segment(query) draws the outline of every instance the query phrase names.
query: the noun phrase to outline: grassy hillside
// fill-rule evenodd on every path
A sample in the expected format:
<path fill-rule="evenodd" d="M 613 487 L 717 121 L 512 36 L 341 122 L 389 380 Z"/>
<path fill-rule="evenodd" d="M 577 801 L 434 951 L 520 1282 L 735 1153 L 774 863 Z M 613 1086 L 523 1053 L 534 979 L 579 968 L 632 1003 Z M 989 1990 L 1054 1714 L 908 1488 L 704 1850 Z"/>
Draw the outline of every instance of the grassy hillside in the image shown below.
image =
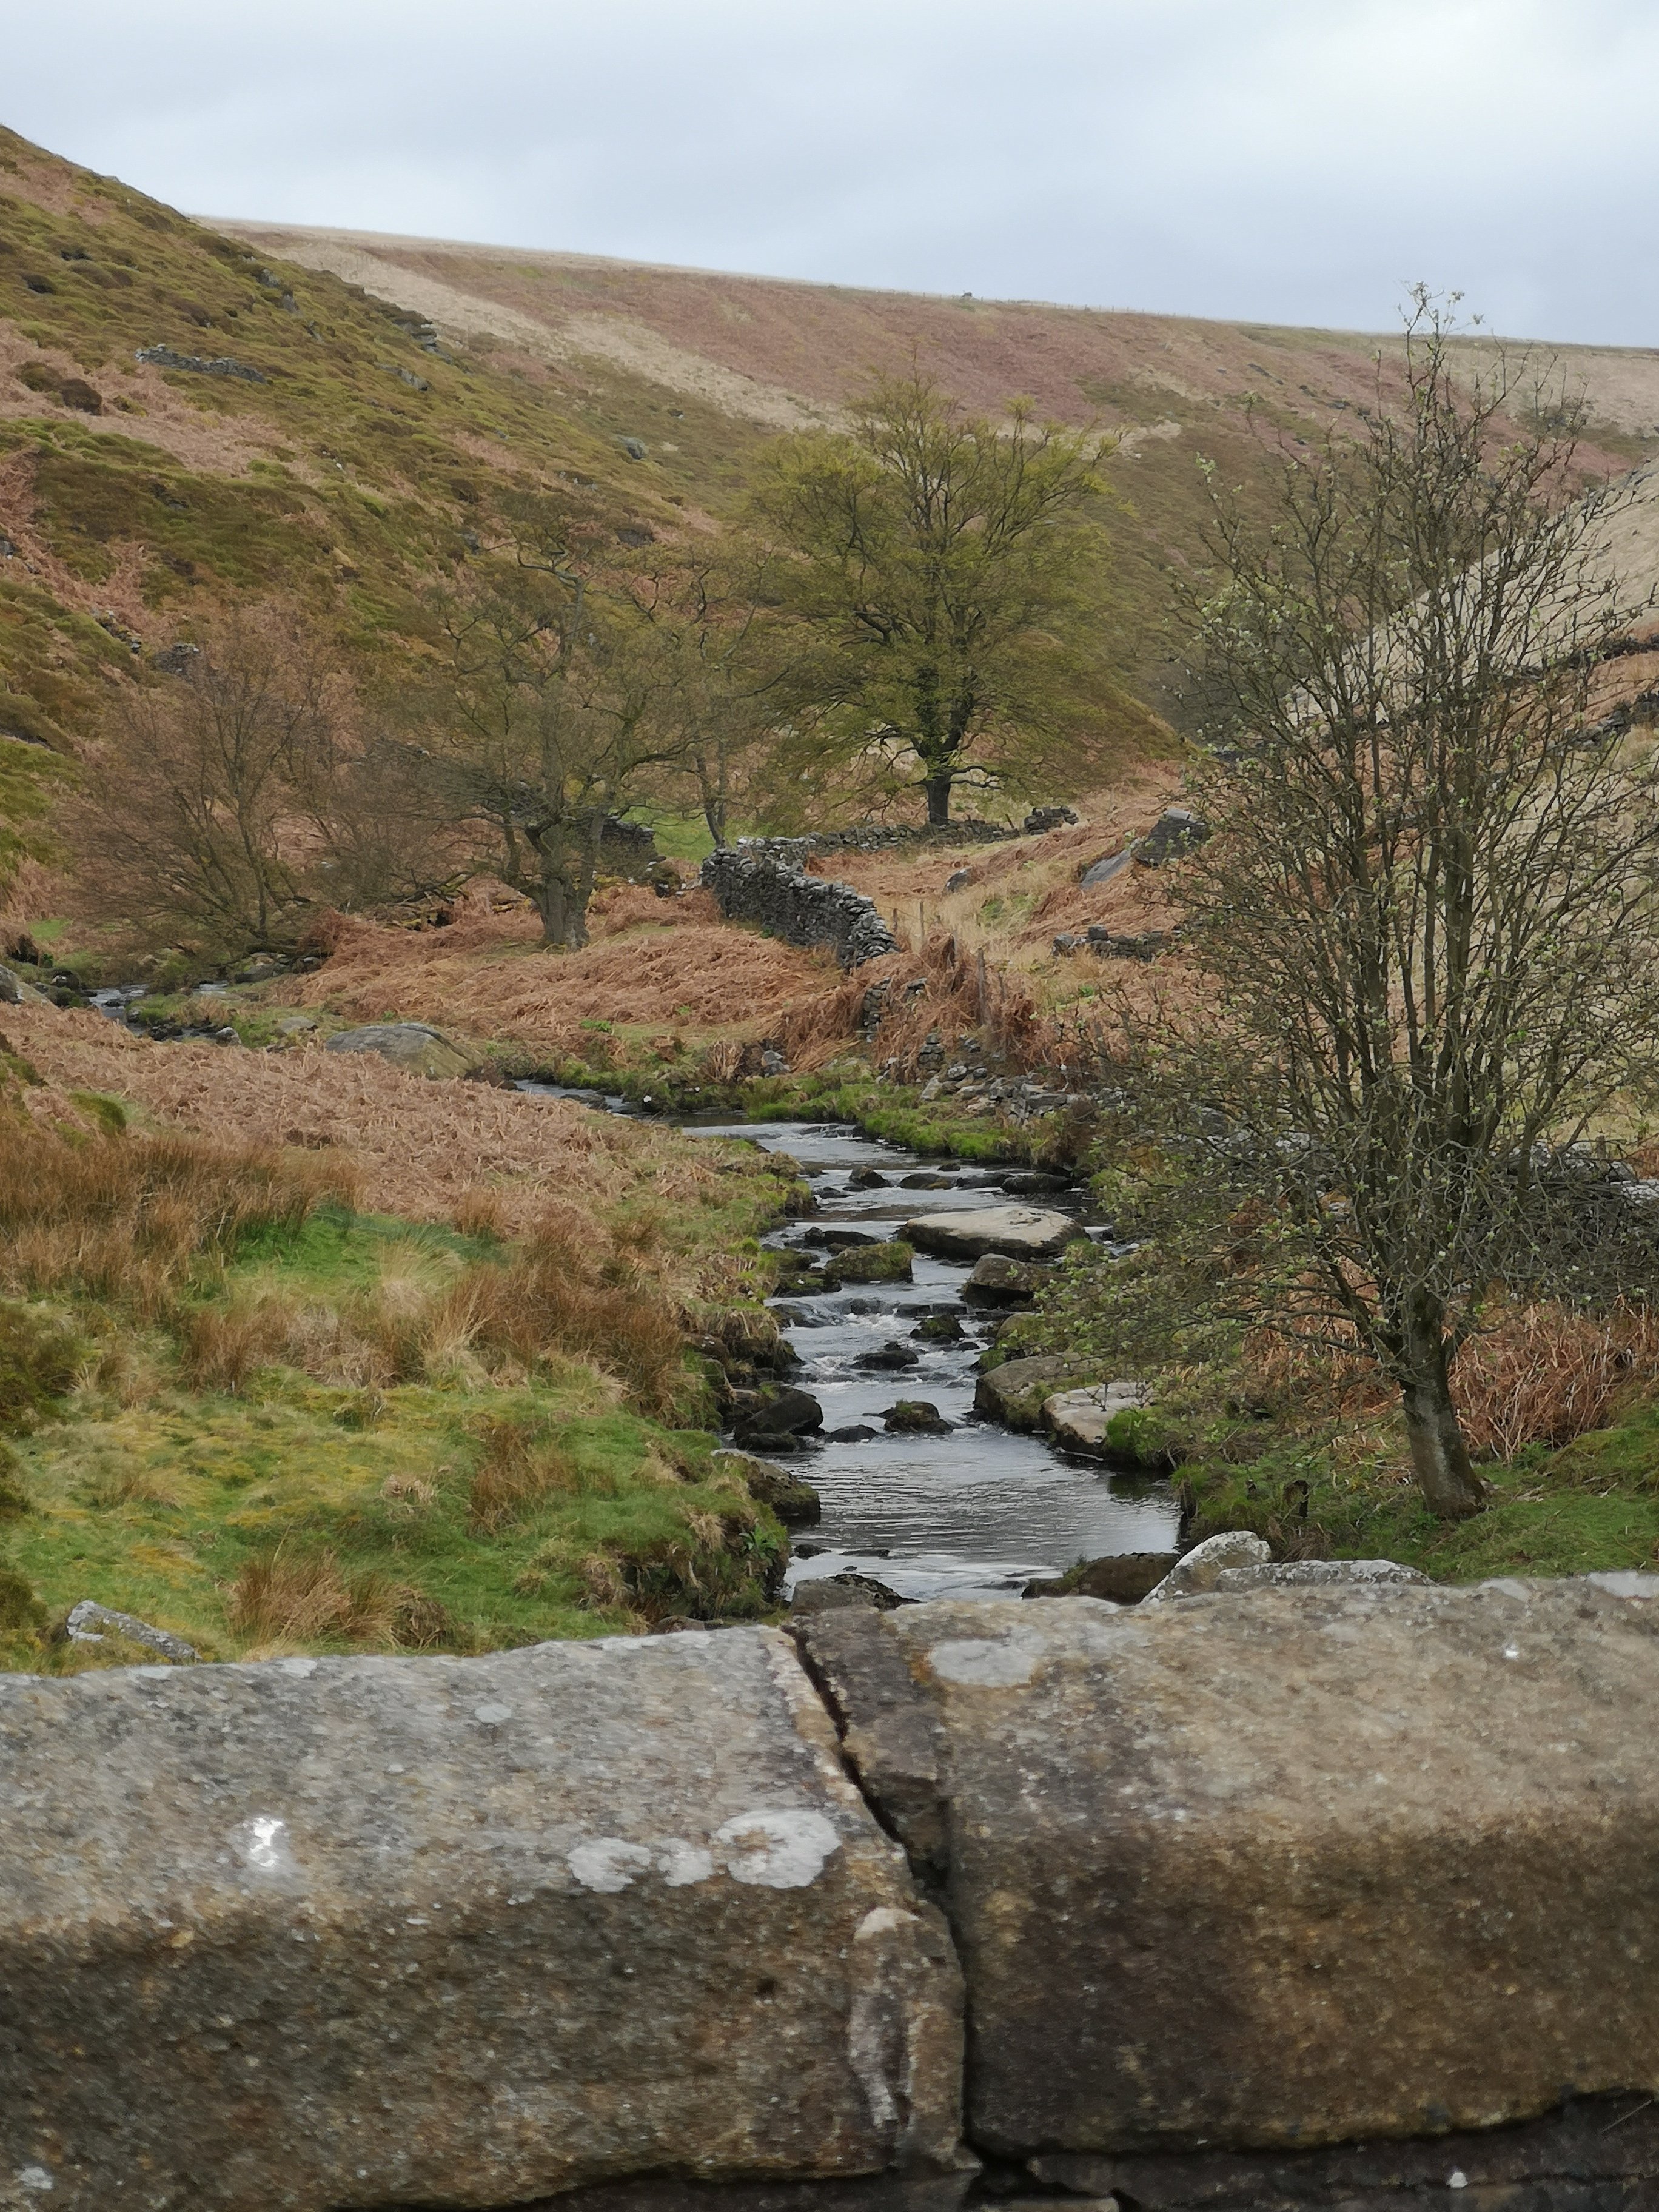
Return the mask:
<path fill-rule="evenodd" d="M 585 379 L 595 402 L 627 403 L 654 464 L 687 491 L 718 505 L 723 478 L 716 447 L 739 454 L 757 431 L 834 418 L 838 404 L 870 368 L 905 369 L 912 360 L 973 406 L 990 411 L 1017 392 L 1060 422 L 1097 424 L 1122 434 L 1110 481 L 1124 504 L 1114 522 L 1120 569 L 1113 607 L 1123 671 L 1150 703 L 1180 721 L 1165 618 L 1167 568 L 1197 558 L 1204 506 L 1197 455 L 1212 455 L 1234 480 L 1248 479 L 1259 434 L 1311 440 L 1375 392 L 1376 355 L 1395 349 L 1392 337 L 860 289 L 603 260 L 586 256 L 238 222 L 225 227 L 246 243 L 361 284 L 374 295 L 416 309 L 503 365 Z M 1559 368 L 1587 392 L 1595 429 L 1584 462 L 1593 474 L 1615 475 L 1659 448 L 1659 352 L 1566 347 Z M 711 445 L 710 406 L 726 428 Z"/>

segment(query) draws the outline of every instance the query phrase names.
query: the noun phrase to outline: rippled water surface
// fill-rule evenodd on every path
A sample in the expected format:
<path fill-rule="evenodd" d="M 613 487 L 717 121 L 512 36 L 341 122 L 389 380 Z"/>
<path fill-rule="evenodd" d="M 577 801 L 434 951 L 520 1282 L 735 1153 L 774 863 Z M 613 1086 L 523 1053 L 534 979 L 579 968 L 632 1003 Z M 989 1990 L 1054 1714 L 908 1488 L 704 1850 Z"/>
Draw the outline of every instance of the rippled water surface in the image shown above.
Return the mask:
<path fill-rule="evenodd" d="M 978 1355 L 998 1315 L 958 1304 L 969 1267 L 917 1254 L 912 1285 L 861 1285 L 785 1303 L 803 1317 L 785 1332 L 805 1364 L 795 1380 L 822 1401 L 826 1431 L 863 1423 L 878 1432 L 867 1443 L 825 1443 L 817 1454 L 789 1461 L 821 1493 L 823 1522 L 799 1541 L 822 1547 L 795 1562 L 798 1577 L 863 1568 L 908 1597 L 1009 1593 L 1033 1577 L 1060 1571 L 1081 1557 L 1173 1547 L 1179 1515 L 1168 1485 L 1112 1476 L 1091 1464 L 1065 1461 L 1044 1442 L 970 1419 Z M 996 1171 L 929 1162 L 839 1126 L 789 1122 L 694 1128 L 687 1133 L 740 1138 L 793 1157 L 811 1176 L 819 1210 L 811 1220 L 789 1224 L 767 1241 L 777 1246 L 802 1244 L 812 1227 L 843 1223 L 886 1237 L 919 1214 L 1014 1203 L 1074 1206 L 1075 1199 L 1013 1199 L 996 1183 Z M 930 1400 L 954 1427 L 945 1437 L 907 1437 L 882 1431 L 880 1414 L 898 1398 Z M 946 1346 L 912 1341 L 910 1332 L 929 1311 L 957 1310 L 968 1331 L 968 1341 Z M 900 1374 L 860 1372 L 857 1356 L 896 1340 L 913 1346 L 920 1363 Z M 890 1180 L 886 1189 L 849 1189 L 852 1171 L 873 1167 Z M 898 1179 L 913 1173 L 948 1177 L 949 1189 L 902 1189 Z"/>

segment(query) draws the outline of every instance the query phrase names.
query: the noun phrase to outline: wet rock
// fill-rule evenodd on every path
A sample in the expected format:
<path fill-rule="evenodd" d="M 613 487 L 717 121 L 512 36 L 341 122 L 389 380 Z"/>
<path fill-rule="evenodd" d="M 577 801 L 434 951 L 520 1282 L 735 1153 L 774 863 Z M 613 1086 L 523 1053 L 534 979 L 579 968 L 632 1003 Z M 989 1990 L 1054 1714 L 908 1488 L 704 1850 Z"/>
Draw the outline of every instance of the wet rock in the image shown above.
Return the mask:
<path fill-rule="evenodd" d="M 814 1526 L 821 1519 L 822 1505 L 817 1492 L 802 1479 L 763 1461 L 736 1450 L 720 1450 L 711 1455 L 710 1466 L 714 1475 L 734 1474 L 739 1477 L 753 1500 L 768 1507 L 787 1528 Z"/>
<path fill-rule="evenodd" d="M 1060 1578 L 1030 1583 L 1024 1593 L 1028 1597 L 1079 1595 L 1121 1606 L 1135 1606 L 1150 1593 L 1176 1564 L 1179 1554 L 1172 1552 L 1116 1554 L 1076 1565 Z"/>
<path fill-rule="evenodd" d="M 852 1251 L 877 1245 L 884 1240 L 873 1231 L 815 1224 L 802 1232 L 801 1241 L 803 1244 L 832 1252 Z"/>
<path fill-rule="evenodd" d="M 856 1423 L 845 1425 L 825 1432 L 825 1441 L 838 1443 L 861 1443 L 873 1440 L 879 1432 L 867 1425 Z"/>
<path fill-rule="evenodd" d="M 911 1602 L 874 1577 L 850 1570 L 831 1577 L 816 1577 L 797 1582 L 789 1608 L 792 1618 L 805 1619 L 828 1613 L 850 1609 L 890 1611 Z"/>
<path fill-rule="evenodd" d="M 1268 1588 L 1324 1589 L 1345 1585 L 1365 1586 L 1405 1584 L 1432 1586 L 1431 1578 L 1415 1568 L 1386 1559 L 1349 1560 L 1312 1560 L 1272 1562 L 1224 1568 L 1217 1573 L 1212 1586 L 1218 1594 L 1239 1594 Z"/>
<path fill-rule="evenodd" d="M 953 1311 L 929 1316 L 923 1319 L 911 1334 L 915 1338 L 924 1342 L 957 1345 L 969 1340 L 958 1316 Z"/>
<path fill-rule="evenodd" d="M 1140 1409 L 1148 1402 L 1146 1387 L 1139 1382 L 1124 1380 L 1055 1394 L 1043 1401 L 1041 1421 L 1059 1444 L 1069 1449 L 1097 1455 L 1106 1453 L 1109 1426 L 1120 1413 Z"/>
<path fill-rule="evenodd" d="M 896 1241 L 866 1244 L 859 1249 L 837 1251 L 825 1267 L 825 1280 L 831 1285 L 911 1281 L 913 1273 L 914 1249 L 908 1242 Z"/>
<path fill-rule="evenodd" d="M 974 1261 L 991 1252 L 1024 1260 L 1046 1260 L 1055 1256 L 1084 1232 L 1069 1215 L 1053 1211 L 1010 1204 L 963 1213 L 942 1213 L 913 1218 L 903 1228 L 904 1239 L 924 1250 L 945 1258 Z"/>
<path fill-rule="evenodd" d="M 1006 1361 L 981 1374 L 975 1383 L 975 1411 L 1017 1431 L 1034 1431 L 1041 1426 L 1043 1403 L 1059 1389 L 1098 1373 L 1097 1364 L 1066 1355 L 1045 1354 Z"/>
<path fill-rule="evenodd" d="M 939 1190 L 957 1188 L 956 1181 L 952 1176 L 930 1172 L 920 1172 L 905 1176 L 899 1180 L 899 1187 L 905 1189 Z"/>
<path fill-rule="evenodd" d="M 889 1433 L 930 1436 L 942 1436 L 951 1432 L 951 1424 L 944 1419 L 938 1407 L 931 1401 L 900 1401 L 884 1410 L 881 1417 Z"/>
<path fill-rule="evenodd" d="M 786 1385 L 759 1393 L 758 1403 L 744 1409 L 744 1427 L 750 1434 L 777 1436 L 817 1429 L 823 1425 L 823 1409 L 819 1401 L 807 1392 Z"/>
<path fill-rule="evenodd" d="M 1029 1303 L 1042 1285 L 1053 1279 L 1053 1269 L 994 1253 L 985 1255 L 975 1264 L 963 1287 L 963 1297 L 969 1303 L 1002 1306 Z"/>
<path fill-rule="evenodd" d="M 326 2212 L 326 2207 L 529 2203 L 571 2188 L 677 2172 L 720 2184 L 948 2173 L 957 2166 L 960 1982 L 944 1929 L 841 1766 L 833 1726 L 781 1632 L 737 1627 L 720 1632 L 558 1644 L 478 1659 L 329 1658 L 0 1680 L 6 1784 L 0 1842 L 0 1977 L 27 2034 L 7 2036 L 0 2130 L 0 2201 L 84 2212 L 139 2199 L 154 2212 Z"/>
<path fill-rule="evenodd" d="M 1659 2074 L 1659 1738 L 1632 1718 L 1659 1709 L 1659 1577 L 1615 1573 L 1562 1582 L 1279 1589 L 1114 1613 L 1091 1601 L 939 1602 L 867 1617 L 862 1633 L 896 1643 L 924 1716 L 938 1728 L 953 1925 L 972 1972 L 974 2043 L 967 2130 L 978 2146 L 1017 2157 L 1036 2146 L 1053 2184 L 1088 2185 L 1081 2157 L 1337 2145 L 1527 2121 L 1574 2097 L 1630 2090 L 1632 2109 Z M 1369 2193 L 1334 2187 L 1327 2199 L 1291 2189 L 1239 2192 L 1234 2205 L 1368 2203 Z M 1523 2191 L 1501 2202 L 1602 2206 L 1632 2200 Z M 873 1754 L 859 1778 L 878 1807 L 884 1782 Z M 1378 2189 L 1378 2205 L 1419 2201 Z"/>
<path fill-rule="evenodd" d="M 107 1608 L 90 1599 L 81 1600 L 69 1610 L 63 1630 L 69 1642 L 100 1644 L 112 1635 L 144 1646 L 174 1662 L 188 1662 L 198 1659 L 197 1650 L 183 1639 L 129 1613 Z"/>
<path fill-rule="evenodd" d="M 848 1179 L 848 1188 L 860 1190 L 888 1188 L 890 1179 L 878 1170 L 866 1166 L 854 1169 Z"/>
<path fill-rule="evenodd" d="M 1039 1170 L 1014 1170 L 1004 1173 L 1000 1178 L 1000 1187 L 1011 1194 L 1027 1196 L 1055 1194 L 1074 1188 L 1072 1179 L 1063 1175 Z"/>
<path fill-rule="evenodd" d="M 858 1355 L 853 1364 L 861 1370 L 872 1372 L 902 1371 L 919 1365 L 920 1355 L 911 1346 L 898 1340 L 890 1340 L 886 1344 Z"/>
<path fill-rule="evenodd" d="M 402 1069 L 434 1079 L 452 1079 L 469 1073 L 478 1064 L 477 1056 L 431 1026 L 416 1023 L 374 1024 L 340 1031 L 328 1038 L 324 1048 L 331 1054 L 373 1053 Z"/>
<path fill-rule="evenodd" d="M 1255 1567 L 1269 1562 L 1272 1550 L 1264 1539 L 1248 1531 L 1232 1530 L 1214 1534 L 1188 1551 L 1159 1584 L 1147 1595 L 1146 1603 L 1158 1604 L 1213 1590 L 1217 1577 L 1225 1569 Z"/>

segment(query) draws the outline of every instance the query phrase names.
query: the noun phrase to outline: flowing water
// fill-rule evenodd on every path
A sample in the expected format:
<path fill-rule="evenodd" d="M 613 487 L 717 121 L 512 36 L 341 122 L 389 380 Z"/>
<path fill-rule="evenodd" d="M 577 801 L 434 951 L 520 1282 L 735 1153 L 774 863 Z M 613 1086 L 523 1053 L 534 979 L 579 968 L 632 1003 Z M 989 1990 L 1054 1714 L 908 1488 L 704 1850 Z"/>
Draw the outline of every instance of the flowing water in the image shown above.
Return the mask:
<path fill-rule="evenodd" d="M 861 1425 L 876 1432 L 866 1441 L 825 1441 L 811 1455 L 792 1455 L 787 1463 L 812 1484 L 823 1500 L 822 1522 L 797 1539 L 791 1581 L 858 1569 L 908 1598 L 1012 1594 L 1032 1579 L 1060 1572 L 1079 1558 L 1175 1548 L 1180 1515 L 1170 1485 L 1109 1474 L 1096 1462 L 1065 1458 L 1044 1441 L 971 1418 L 977 1358 L 1000 1315 L 961 1303 L 969 1266 L 917 1253 L 912 1285 L 859 1285 L 780 1300 L 787 1338 L 804 1363 L 792 1380 L 822 1402 L 825 1431 Z M 994 1171 L 941 1165 L 838 1125 L 781 1123 L 685 1126 L 688 1135 L 741 1139 L 793 1158 L 811 1179 L 818 1209 L 810 1219 L 788 1223 L 765 1240 L 775 1247 L 805 1246 L 812 1229 L 838 1224 L 888 1238 L 920 1213 L 972 1211 L 1012 1202 Z M 899 1399 L 931 1401 L 952 1427 L 944 1437 L 892 1435 L 882 1429 L 882 1413 Z M 927 1315 L 955 1310 L 968 1334 L 958 1344 L 932 1344 L 910 1334 Z M 897 1340 L 920 1355 L 914 1368 L 873 1373 L 859 1368 L 858 1358 Z M 857 1169 L 878 1170 L 888 1187 L 854 1190 L 848 1179 Z M 1026 1201 L 1079 1212 L 1075 1194 Z M 946 1182 L 939 1188 L 902 1188 L 908 1175 Z"/>

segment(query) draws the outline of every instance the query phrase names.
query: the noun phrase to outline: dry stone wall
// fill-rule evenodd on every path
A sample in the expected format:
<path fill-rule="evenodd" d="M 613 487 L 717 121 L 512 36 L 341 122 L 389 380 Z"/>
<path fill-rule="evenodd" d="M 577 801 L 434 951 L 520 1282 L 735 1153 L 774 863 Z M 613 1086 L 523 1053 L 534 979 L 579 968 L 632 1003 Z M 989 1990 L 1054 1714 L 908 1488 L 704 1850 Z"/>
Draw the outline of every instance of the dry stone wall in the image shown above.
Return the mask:
<path fill-rule="evenodd" d="M 809 947 L 830 946 L 842 966 L 849 969 L 899 949 L 874 903 L 850 886 L 807 874 L 801 866 L 746 841 L 736 847 L 719 848 L 703 862 L 700 881 L 712 891 L 726 918 L 755 922 L 787 943 Z"/>
<path fill-rule="evenodd" d="M 391 2212 L 391 2207 L 559 2207 L 577 2212 L 919 2212 L 1040 2197 L 1165 2208 L 1464 2206 L 1547 2212 L 1638 2212 L 1659 2186 L 1659 1577 L 1607 1574 L 1566 1583 L 1293 1584 L 1191 1596 L 1131 1611 L 1085 1597 L 837 1612 L 769 1629 L 556 1645 L 479 1659 L 301 1659 L 0 1680 L 0 2205 L 8 2212 Z"/>

